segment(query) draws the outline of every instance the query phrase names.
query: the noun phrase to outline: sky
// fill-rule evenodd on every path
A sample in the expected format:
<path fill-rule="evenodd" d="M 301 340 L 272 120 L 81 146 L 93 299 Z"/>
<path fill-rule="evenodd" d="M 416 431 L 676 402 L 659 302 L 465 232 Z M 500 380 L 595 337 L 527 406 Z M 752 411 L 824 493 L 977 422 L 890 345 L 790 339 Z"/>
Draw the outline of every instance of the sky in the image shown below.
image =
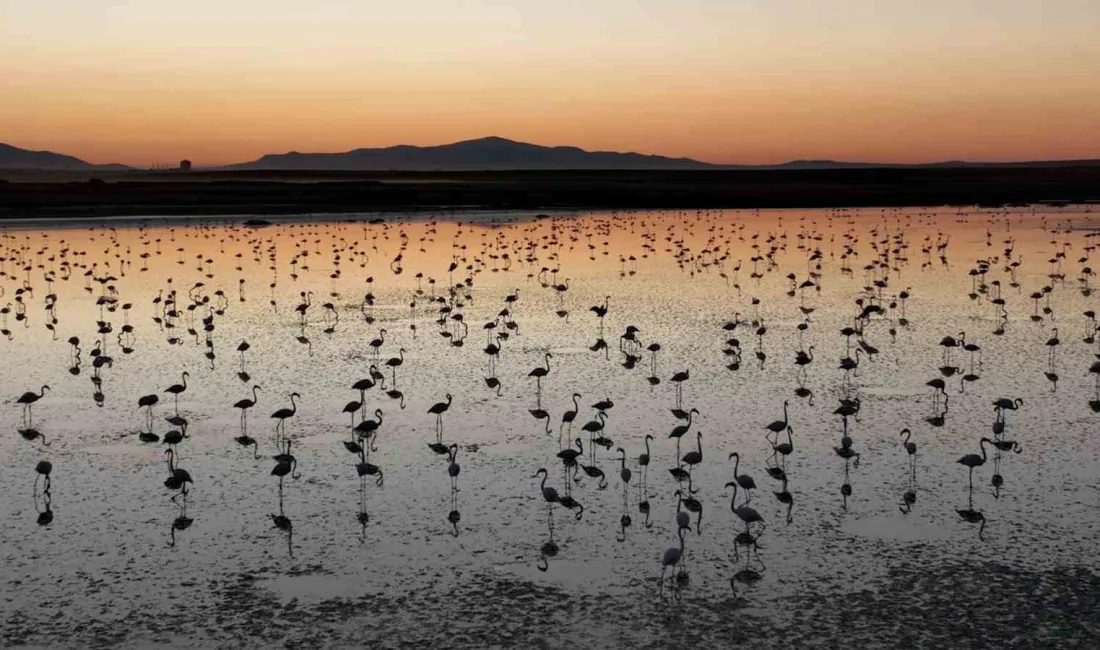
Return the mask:
<path fill-rule="evenodd" d="M 492 135 L 541 144 L 685 156 L 721 163 L 773 163 L 796 159 L 902 162 L 1100 158 L 1100 0 L 400 0 L 0 0 L 0 142 L 67 153 L 96 163 L 165 164 L 187 157 L 200 166 L 242 162 L 270 152 L 335 151 L 400 144 L 432 145 Z"/>

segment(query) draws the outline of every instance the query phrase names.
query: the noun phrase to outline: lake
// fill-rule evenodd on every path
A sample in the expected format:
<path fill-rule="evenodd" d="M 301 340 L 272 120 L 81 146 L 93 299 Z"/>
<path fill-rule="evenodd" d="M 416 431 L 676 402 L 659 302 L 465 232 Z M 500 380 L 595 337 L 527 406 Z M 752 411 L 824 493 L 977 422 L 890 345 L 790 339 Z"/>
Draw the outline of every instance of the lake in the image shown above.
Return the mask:
<path fill-rule="evenodd" d="M 160 219 L 6 224 L 0 244 L 3 392 L 0 487 L 1 620 L 4 645 L 91 647 L 444 646 L 718 647 L 741 641 L 758 646 L 1096 644 L 1100 638 L 1098 443 L 1100 352 L 1092 271 L 1097 215 L 1089 206 L 1000 208 L 514 213 L 276 219 L 269 227 L 244 227 L 241 219 Z M 757 488 L 734 496 L 735 468 Z M 256 398 L 244 421 L 235 403 Z M 279 429 L 273 412 L 294 407 Z M 33 391 L 29 414 L 17 399 Z"/>

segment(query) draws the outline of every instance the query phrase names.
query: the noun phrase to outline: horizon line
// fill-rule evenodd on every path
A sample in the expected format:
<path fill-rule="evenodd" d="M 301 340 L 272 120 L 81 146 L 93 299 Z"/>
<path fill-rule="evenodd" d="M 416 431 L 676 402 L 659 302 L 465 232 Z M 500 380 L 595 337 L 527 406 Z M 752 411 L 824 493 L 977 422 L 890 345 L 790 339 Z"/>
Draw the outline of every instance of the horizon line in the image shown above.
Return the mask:
<path fill-rule="evenodd" d="M 1090 157 L 1074 157 L 977 159 L 956 158 L 898 161 L 866 160 L 850 160 L 827 157 L 794 157 L 772 162 L 716 162 L 695 157 L 643 152 L 638 150 L 592 149 L 570 144 L 543 144 L 496 135 L 486 135 L 423 145 L 402 143 L 389 145 L 357 146 L 347 149 L 327 151 L 291 149 L 264 153 L 254 158 L 232 162 L 210 163 L 199 163 L 192 157 L 185 156 L 164 162 L 152 160 L 148 165 L 115 161 L 95 162 L 77 155 L 51 149 L 31 149 L 0 140 L 0 144 L 33 153 L 45 153 L 71 157 L 94 166 L 120 165 L 136 170 L 158 170 L 162 166 L 167 168 L 184 160 L 190 160 L 194 169 L 215 169 L 247 164 L 258 161 L 268 156 L 299 155 L 345 155 L 364 150 L 381 150 L 405 147 L 420 149 L 428 149 L 489 140 L 499 140 L 513 143 L 553 149 L 563 148 L 580 150 L 585 153 L 635 155 L 681 161 L 690 161 L 717 167 L 772 167 L 800 163 L 828 163 L 841 165 L 910 166 L 924 166 L 942 164 L 990 165 L 1099 161 L 1100 152 Z M 334 170 L 325 171 L 385 171 L 381 170 Z"/>

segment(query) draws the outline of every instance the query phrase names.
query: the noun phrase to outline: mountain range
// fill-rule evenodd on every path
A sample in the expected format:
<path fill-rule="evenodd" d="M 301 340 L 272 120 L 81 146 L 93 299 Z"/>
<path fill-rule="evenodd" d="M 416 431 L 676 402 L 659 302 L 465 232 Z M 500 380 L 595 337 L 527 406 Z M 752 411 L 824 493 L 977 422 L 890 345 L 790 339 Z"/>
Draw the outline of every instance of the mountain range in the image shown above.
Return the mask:
<path fill-rule="evenodd" d="M 382 148 L 363 148 L 341 153 L 304 153 L 294 152 L 266 155 L 254 161 L 229 167 L 233 169 L 264 170 L 447 171 L 512 170 L 547 170 L 562 169 L 585 170 L 607 169 L 636 170 L 656 169 L 681 170 L 718 169 L 722 167 L 687 158 L 674 158 L 634 153 L 591 151 L 569 146 L 550 147 L 524 143 L 498 137 L 489 137 L 435 146 L 424 147 L 405 145 Z"/>
<path fill-rule="evenodd" d="M 44 170 L 49 171 L 72 171 L 93 170 L 118 171 L 130 169 L 127 165 L 116 164 L 96 165 L 72 156 L 46 151 L 36 151 L 19 148 L 0 142 L 0 169 Z"/>
<path fill-rule="evenodd" d="M 277 171 L 459 171 L 506 170 L 706 170 L 827 169 L 895 167 L 1033 166 L 1099 165 L 1100 160 L 1052 161 L 1009 163 L 973 163 L 958 161 L 911 165 L 821 160 L 797 160 L 774 165 L 727 165 L 708 163 L 688 158 L 676 158 L 627 152 L 589 151 L 570 146 L 542 146 L 496 137 L 488 137 L 435 146 L 402 145 L 382 148 L 362 148 L 340 153 L 308 153 L 292 152 L 265 155 L 257 160 L 215 168 L 222 170 Z M 0 169 L 67 171 L 119 171 L 132 169 L 124 165 L 96 165 L 74 157 L 47 151 L 31 151 L 0 143 Z"/>

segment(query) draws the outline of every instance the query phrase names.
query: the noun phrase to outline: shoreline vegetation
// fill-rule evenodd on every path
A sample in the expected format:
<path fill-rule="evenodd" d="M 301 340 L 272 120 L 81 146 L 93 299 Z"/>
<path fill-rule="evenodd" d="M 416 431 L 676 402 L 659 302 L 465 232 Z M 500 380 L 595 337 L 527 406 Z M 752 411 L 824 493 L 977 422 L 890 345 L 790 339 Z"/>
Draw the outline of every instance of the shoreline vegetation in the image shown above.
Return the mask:
<path fill-rule="evenodd" d="M 1100 203 L 1100 164 L 1061 167 L 1031 166 L 943 168 L 893 168 L 802 170 L 389 172 L 275 172 L 236 171 L 154 172 L 0 172 L 0 219 L 93 218 L 112 216 L 242 216 L 371 213 L 411 213 L 453 210 L 711 209 L 884 207 L 962 205 L 994 206 L 1053 205 Z"/>

